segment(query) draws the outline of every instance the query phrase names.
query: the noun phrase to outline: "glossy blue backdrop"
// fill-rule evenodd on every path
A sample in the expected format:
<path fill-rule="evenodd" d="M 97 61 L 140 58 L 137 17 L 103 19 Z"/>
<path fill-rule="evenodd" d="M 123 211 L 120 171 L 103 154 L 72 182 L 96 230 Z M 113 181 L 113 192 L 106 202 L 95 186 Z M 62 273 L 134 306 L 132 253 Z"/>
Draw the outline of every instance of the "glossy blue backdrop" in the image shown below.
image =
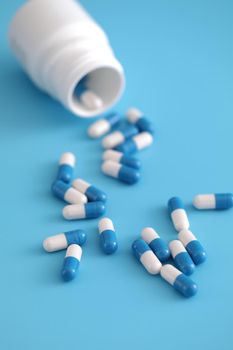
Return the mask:
<path fill-rule="evenodd" d="M 232 157 L 233 137 L 232 98 L 233 88 L 232 1 L 177 1 L 169 0 L 121 1 L 105 0 L 97 1 L 83 0 L 83 4 L 105 29 L 118 56 L 125 68 L 127 79 L 127 89 L 116 109 L 122 112 L 131 105 L 139 106 L 154 122 L 156 130 L 154 146 L 140 154 L 143 165 L 141 182 L 137 186 L 128 187 L 103 176 L 100 171 L 101 148 L 99 141 L 90 141 L 85 133 L 89 122 L 76 118 L 54 101 L 36 89 L 21 70 L 10 51 L 7 42 L 7 29 L 11 18 L 23 0 L 1 0 L 0 18 L 1 62 L 0 68 L 1 136 L 1 237 L 0 348 L 6 350 L 22 349 L 27 350 L 51 349 L 62 350 L 70 348 L 111 350 L 122 349 L 195 349 L 232 350 L 233 281 L 232 277 L 233 211 L 219 212 L 197 212 L 189 204 L 196 193 L 233 191 L 233 166 Z M 192 229 L 202 242 L 208 252 L 208 262 L 197 268 L 193 277 L 199 286 L 199 293 L 191 300 L 184 300 L 167 284 L 158 277 L 149 276 L 131 255 L 130 245 L 143 227 L 151 225 L 167 240 L 177 237 L 166 212 L 166 201 L 173 195 L 180 195 L 187 205 Z M 50 185 L 56 173 L 58 157 L 65 150 L 73 151 L 77 156 L 76 174 L 104 188 L 109 196 L 107 214 L 114 220 L 119 240 L 119 251 L 113 256 L 104 256 L 99 249 L 96 227 L 98 221 L 66 222 L 61 217 L 62 203 L 50 195 Z M 59 275 L 64 253 L 46 254 L 41 247 L 42 241 L 46 236 L 79 227 L 88 230 L 88 242 L 85 247 L 78 279 L 69 284 L 62 283 Z"/>

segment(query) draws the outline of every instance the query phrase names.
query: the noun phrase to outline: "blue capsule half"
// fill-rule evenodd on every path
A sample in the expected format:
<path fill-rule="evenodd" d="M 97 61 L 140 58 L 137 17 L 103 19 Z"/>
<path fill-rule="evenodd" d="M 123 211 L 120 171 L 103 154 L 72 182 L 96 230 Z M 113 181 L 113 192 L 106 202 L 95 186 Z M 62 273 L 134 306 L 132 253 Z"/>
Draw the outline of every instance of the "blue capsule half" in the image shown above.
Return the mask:
<path fill-rule="evenodd" d="M 202 245 L 196 238 L 191 231 L 187 230 L 181 230 L 178 235 L 179 239 L 183 244 L 191 257 L 195 265 L 198 265 L 202 263 L 207 259 L 207 255 L 205 250 Z"/>
<path fill-rule="evenodd" d="M 68 246 L 72 244 L 77 244 L 81 246 L 85 244 L 87 239 L 87 235 L 85 231 L 80 229 L 76 230 L 70 231 L 64 233 L 67 241 L 67 244 Z"/>
<path fill-rule="evenodd" d="M 129 167 L 139 170 L 141 167 L 141 161 L 139 159 L 132 157 L 128 157 L 130 156 L 123 155 L 121 159 L 120 158 L 120 163 Z"/>
<path fill-rule="evenodd" d="M 180 274 L 176 279 L 173 285 L 175 289 L 188 298 L 194 296 L 197 292 L 197 285 L 194 281 L 184 274 Z"/>
<path fill-rule="evenodd" d="M 118 174 L 118 179 L 128 184 L 134 184 L 139 181 L 140 177 L 140 173 L 135 169 L 127 166 L 122 165 Z"/>
<path fill-rule="evenodd" d="M 177 254 L 174 259 L 175 264 L 179 270 L 185 274 L 186 275 L 191 275 L 194 271 L 195 267 L 193 262 L 191 258 L 187 252 L 182 252 L 178 254 Z"/>
<path fill-rule="evenodd" d="M 129 138 L 131 139 L 128 139 L 123 143 L 115 147 L 116 150 L 121 152 L 125 154 L 131 154 L 137 152 L 138 148 L 137 149 L 137 144 L 135 142 L 133 138 Z"/>
<path fill-rule="evenodd" d="M 57 180 L 60 180 L 67 183 L 70 183 L 73 177 L 75 161 L 75 156 L 74 154 L 70 152 L 65 152 L 67 153 L 63 153 L 60 158 L 58 171 L 57 176 Z"/>
<path fill-rule="evenodd" d="M 70 185 L 60 180 L 58 180 L 53 183 L 51 188 L 52 192 L 56 197 L 64 200 L 64 199 L 66 192 L 70 189 Z"/>
<path fill-rule="evenodd" d="M 94 202 L 99 201 L 106 202 L 107 198 L 107 197 L 106 193 L 96 187 L 92 185 L 88 187 L 85 193 L 89 201 Z"/>
<path fill-rule="evenodd" d="M 184 209 L 184 204 L 182 200 L 178 197 L 173 197 L 169 199 L 168 204 L 168 209 L 170 215 L 174 210 L 179 209 Z"/>
<path fill-rule="evenodd" d="M 166 243 L 163 239 L 159 238 L 157 238 L 152 241 L 151 242 L 149 245 L 152 250 L 161 262 L 164 262 L 168 260 L 170 256 L 170 252 L 168 247 Z"/>

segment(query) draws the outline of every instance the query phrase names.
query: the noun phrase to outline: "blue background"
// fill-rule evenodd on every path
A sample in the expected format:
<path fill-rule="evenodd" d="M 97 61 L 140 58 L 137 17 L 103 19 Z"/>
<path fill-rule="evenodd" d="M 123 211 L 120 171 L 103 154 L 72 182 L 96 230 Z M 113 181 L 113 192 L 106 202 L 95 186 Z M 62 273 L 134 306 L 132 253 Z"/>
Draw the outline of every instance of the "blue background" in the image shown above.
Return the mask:
<path fill-rule="evenodd" d="M 126 71 L 127 89 L 116 109 L 122 113 L 131 105 L 139 107 L 154 121 L 156 129 L 154 146 L 139 155 L 143 163 L 142 178 L 138 185 L 129 187 L 102 175 L 100 171 L 101 143 L 87 138 L 86 131 L 89 122 L 74 117 L 56 102 L 37 90 L 23 73 L 10 51 L 7 41 L 7 29 L 11 18 L 23 1 L 2 0 L 0 18 L 1 62 L 0 68 L 1 146 L 1 236 L 0 348 L 5 350 L 26 349 L 111 349 L 188 349 L 232 349 L 233 282 L 232 277 L 233 211 L 217 212 L 198 212 L 190 206 L 194 194 L 233 191 L 233 168 L 232 155 L 233 139 L 232 96 L 233 90 L 232 1 L 161 1 L 94 1 L 86 0 L 82 2 L 106 31 L 116 52 Z M 177 237 L 166 211 L 167 200 L 174 195 L 180 195 L 186 203 L 192 229 L 208 251 L 208 262 L 197 268 L 193 278 L 199 285 L 199 293 L 190 300 L 184 299 L 159 277 L 149 276 L 131 255 L 131 244 L 144 226 L 153 226 L 167 241 Z M 73 151 L 77 157 L 76 175 L 82 177 L 104 189 L 109 195 L 107 213 L 114 221 L 119 240 L 119 251 L 113 256 L 103 256 L 98 244 L 97 221 L 66 222 L 61 215 L 63 203 L 51 196 L 50 186 L 56 174 L 58 160 L 61 153 L 68 150 Z M 47 255 L 42 249 L 42 241 L 46 236 L 79 227 L 87 229 L 89 242 L 85 246 L 78 279 L 67 285 L 60 280 L 60 270 L 65 251 Z"/>

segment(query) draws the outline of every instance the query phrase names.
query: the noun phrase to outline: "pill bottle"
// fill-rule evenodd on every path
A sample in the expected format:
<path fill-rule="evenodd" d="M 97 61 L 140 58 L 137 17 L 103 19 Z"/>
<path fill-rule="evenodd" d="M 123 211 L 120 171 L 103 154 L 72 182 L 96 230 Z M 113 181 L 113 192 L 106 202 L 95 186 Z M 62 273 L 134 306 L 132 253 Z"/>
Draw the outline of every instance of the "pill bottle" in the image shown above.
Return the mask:
<path fill-rule="evenodd" d="M 39 88 L 58 100 L 69 110 L 76 115 L 82 117 L 92 117 L 102 113 L 112 106 L 121 95 L 124 89 L 125 81 L 123 68 L 115 56 L 105 33 L 83 8 L 79 3 L 73 0 L 30 0 L 20 8 L 10 24 L 9 39 L 11 48 L 25 71 Z M 95 109 L 89 109 L 79 100 L 79 87 L 84 84 L 85 88 L 93 92 L 102 99 L 102 105 Z"/>

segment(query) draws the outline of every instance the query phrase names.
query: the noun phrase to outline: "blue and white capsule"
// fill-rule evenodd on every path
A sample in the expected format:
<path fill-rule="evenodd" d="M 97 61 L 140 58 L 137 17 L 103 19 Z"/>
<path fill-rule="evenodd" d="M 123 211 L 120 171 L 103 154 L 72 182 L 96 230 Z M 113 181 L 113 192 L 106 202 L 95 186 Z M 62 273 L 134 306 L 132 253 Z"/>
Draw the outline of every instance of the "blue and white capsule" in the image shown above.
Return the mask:
<path fill-rule="evenodd" d="M 115 162 L 111 160 L 107 160 L 103 162 L 102 167 L 102 172 L 106 175 L 111 177 L 116 178 L 122 182 L 129 184 L 134 184 L 139 181 L 140 177 L 140 174 L 138 170 Z"/>
<path fill-rule="evenodd" d="M 150 274 L 155 275 L 159 273 L 161 269 L 162 265 L 158 258 L 157 257 L 153 252 L 149 246 L 145 241 L 141 239 L 138 239 L 133 242 L 132 247 L 133 252 L 137 260 L 141 262 L 141 263 L 144 267 Z"/>
<path fill-rule="evenodd" d="M 171 219 L 175 228 L 178 232 L 184 229 L 189 229 L 190 226 L 186 211 L 185 212 L 183 201 L 178 197 L 172 197 L 168 202 L 168 210 L 171 217 Z"/>
<path fill-rule="evenodd" d="M 68 205 L 63 208 L 63 217 L 68 220 L 88 219 L 92 219 L 97 218 L 103 215 L 105 211 L 105 205 L 104 203 L 100 201 L 95 201 L 97 202 L 89 202 L 85 204 L 78 204 Z"/>
<path fill-rule="evenodd" d="M 201 210 L 205 209 L 224 210 L 229 209 L 233 207 L 233 194 L 231 193 L 219 193 L 217 194 L 200 194 L 195 196 L 193 200 L 193 206 L 197 209 Z"/>
<path fill-rule="evenodd" d="M 56 197 L 65 201 L 68 203 L 72 204 L 87 203 L 87 198 L 84 194 L 72 187 L 68 184 L 60 180 L 59 181 L 55 181 L 52 186 L 52 192 Z"/>
<path fill-rule="evenodd" d="M 107 218 L 103 218 L 99 221 L 98 225 L 100 241 L 100 245 L 102 249 L 105 254 L 112 254 L 116 252 L 118 248 L 118 245 L 117 238 L 113 223 L 111 219 Z"/>
<path fill-rule="evenodd" d="M 103 153 L 103 157 L 102 157 L 104 161 L 107 160 L 111 160 L 118 163 L 122 164 L 135 169 L 140 169 L 141 167 L 141 161 L 138 159 L 130 156 L 124 155 L 124 153 L 118 151 L 112 150 L 107 150 Z"/>
<path fill-rule="evenodd" d="M 160 237 L 156 231 L 152 228 L 151 227 L 147 227 L 142 230 L 141 235 L 142 239 L 147 243 L 154 253 L 162 263 L 168 260 L 170 256 L 170 252 L 168 246 L 164 240 L 160 238 Z"/>
<path fill-rule="evenodd" d="M 190 230 L 183 230 L 179 232 L 178 237 L 179 239 L 182 243 L 191 257 L 196 266 L 206 261 L 207 255 L 205 250 L 201 244 Z"/>
<path fill-rule="evenodd" d="M 75 230 L 57 234 L 49 237 L 44 240 L 43 243 L 43 247 L 46 252 L 53 252 L 62 250 L 66 249 L 69 245 L 73 244 L 77 244 L 81 246 L 85 244 L 86 242 L 87 236 L 85 231 L 80 229 L 76 230 Z"/>
<path fill-rule="evenodd" d="M 104 137 L 102 144 L 103 148 L 107 149 L 111 149 L 124 142 L 129 138 L 137 134 L 138 134 L 138 130 L 135 126 L 131 125 L 129 125 L 129 126 L 122 128 L 119 130 L 115 131 L 112 133 Z"/>
<path fill-rule="evenodd" d="M 126 113 L 126 115 L 128 122 L 134 124 L 138 129 L 141 132 L 145 131 L 150 133 L 152 134 L 154 133 L 154 129 L 153 125 L 149 119 L 145 117 L 145 116 L 139 109 L 135 108 L 130 108 Z"/>
<path fill-rule="evenodd" d="M 182 243 L 178 240 L 173 240 L 169 243 L 169 247 L 176 266 L 180 271 L 186 275 L 190 275 L 194 272 L 195 268 L 195 266 L 189 254 Z"/>
<path fill-rule="evenodd" d="M 128 155 L 144 149 L 145 148 L 150 146 L 153 142 L 153 136 L 148 132 L 140 132 L 140 133 L 131 138 L 127 139 L 124 143 L 121 144 L 116 147 L 116 150 Z"/>
<path fill-rule="evenodd" d="M 107 196 L 105 192 L 96 187 L 92 185 L 86 181 L 80 178 L 76 179 L 75 179 L 72 184 L 75 189 L 85 195 L 88 199 L 88 201 L 95 202 L 97 201 L 106 202 L 107 198 Z"/>
<path fill-rule="evenodd" d="M 197 284 L 189 277 L 184 274 L 176 268 L 170 264 L 166 264 L 162 266 L 160 273 L 161 277 L 170 284 L 179 292 L 184 296 L 188 298 L 194 296 L 197 292 Z"/>
<path fill-rule="evenodd" d="M 76 161 L 75 155 L 74 154 L 70 152 L 66 152 L 61 155 L 59 162 L 59 167 L 57 176 L 57 180 L 60 180 L 66 183 L 70 183 L 73 177 L 75 163 Z"/>
<path fill-rule="evenodd" d="M 104 135 L 108 132 L 120 121 L 121 117 L 118 113 L 112 113 L 110 114 L 104 118 L 102 118 L 91 124 L 89 128 L 88 129 L 88 133 L 89 137 L 94 138 L 98 138 Z"/>
<path fill-rule="evenodd" d="M 82 248 L 77 244 L 71 244 L 67 249 L 66 254 L 61 271 L 61 273 L 63 280 L 67 282 L 72 280 L 76 277 L 79 267 L 81 259 L 82 253 Z"/>

